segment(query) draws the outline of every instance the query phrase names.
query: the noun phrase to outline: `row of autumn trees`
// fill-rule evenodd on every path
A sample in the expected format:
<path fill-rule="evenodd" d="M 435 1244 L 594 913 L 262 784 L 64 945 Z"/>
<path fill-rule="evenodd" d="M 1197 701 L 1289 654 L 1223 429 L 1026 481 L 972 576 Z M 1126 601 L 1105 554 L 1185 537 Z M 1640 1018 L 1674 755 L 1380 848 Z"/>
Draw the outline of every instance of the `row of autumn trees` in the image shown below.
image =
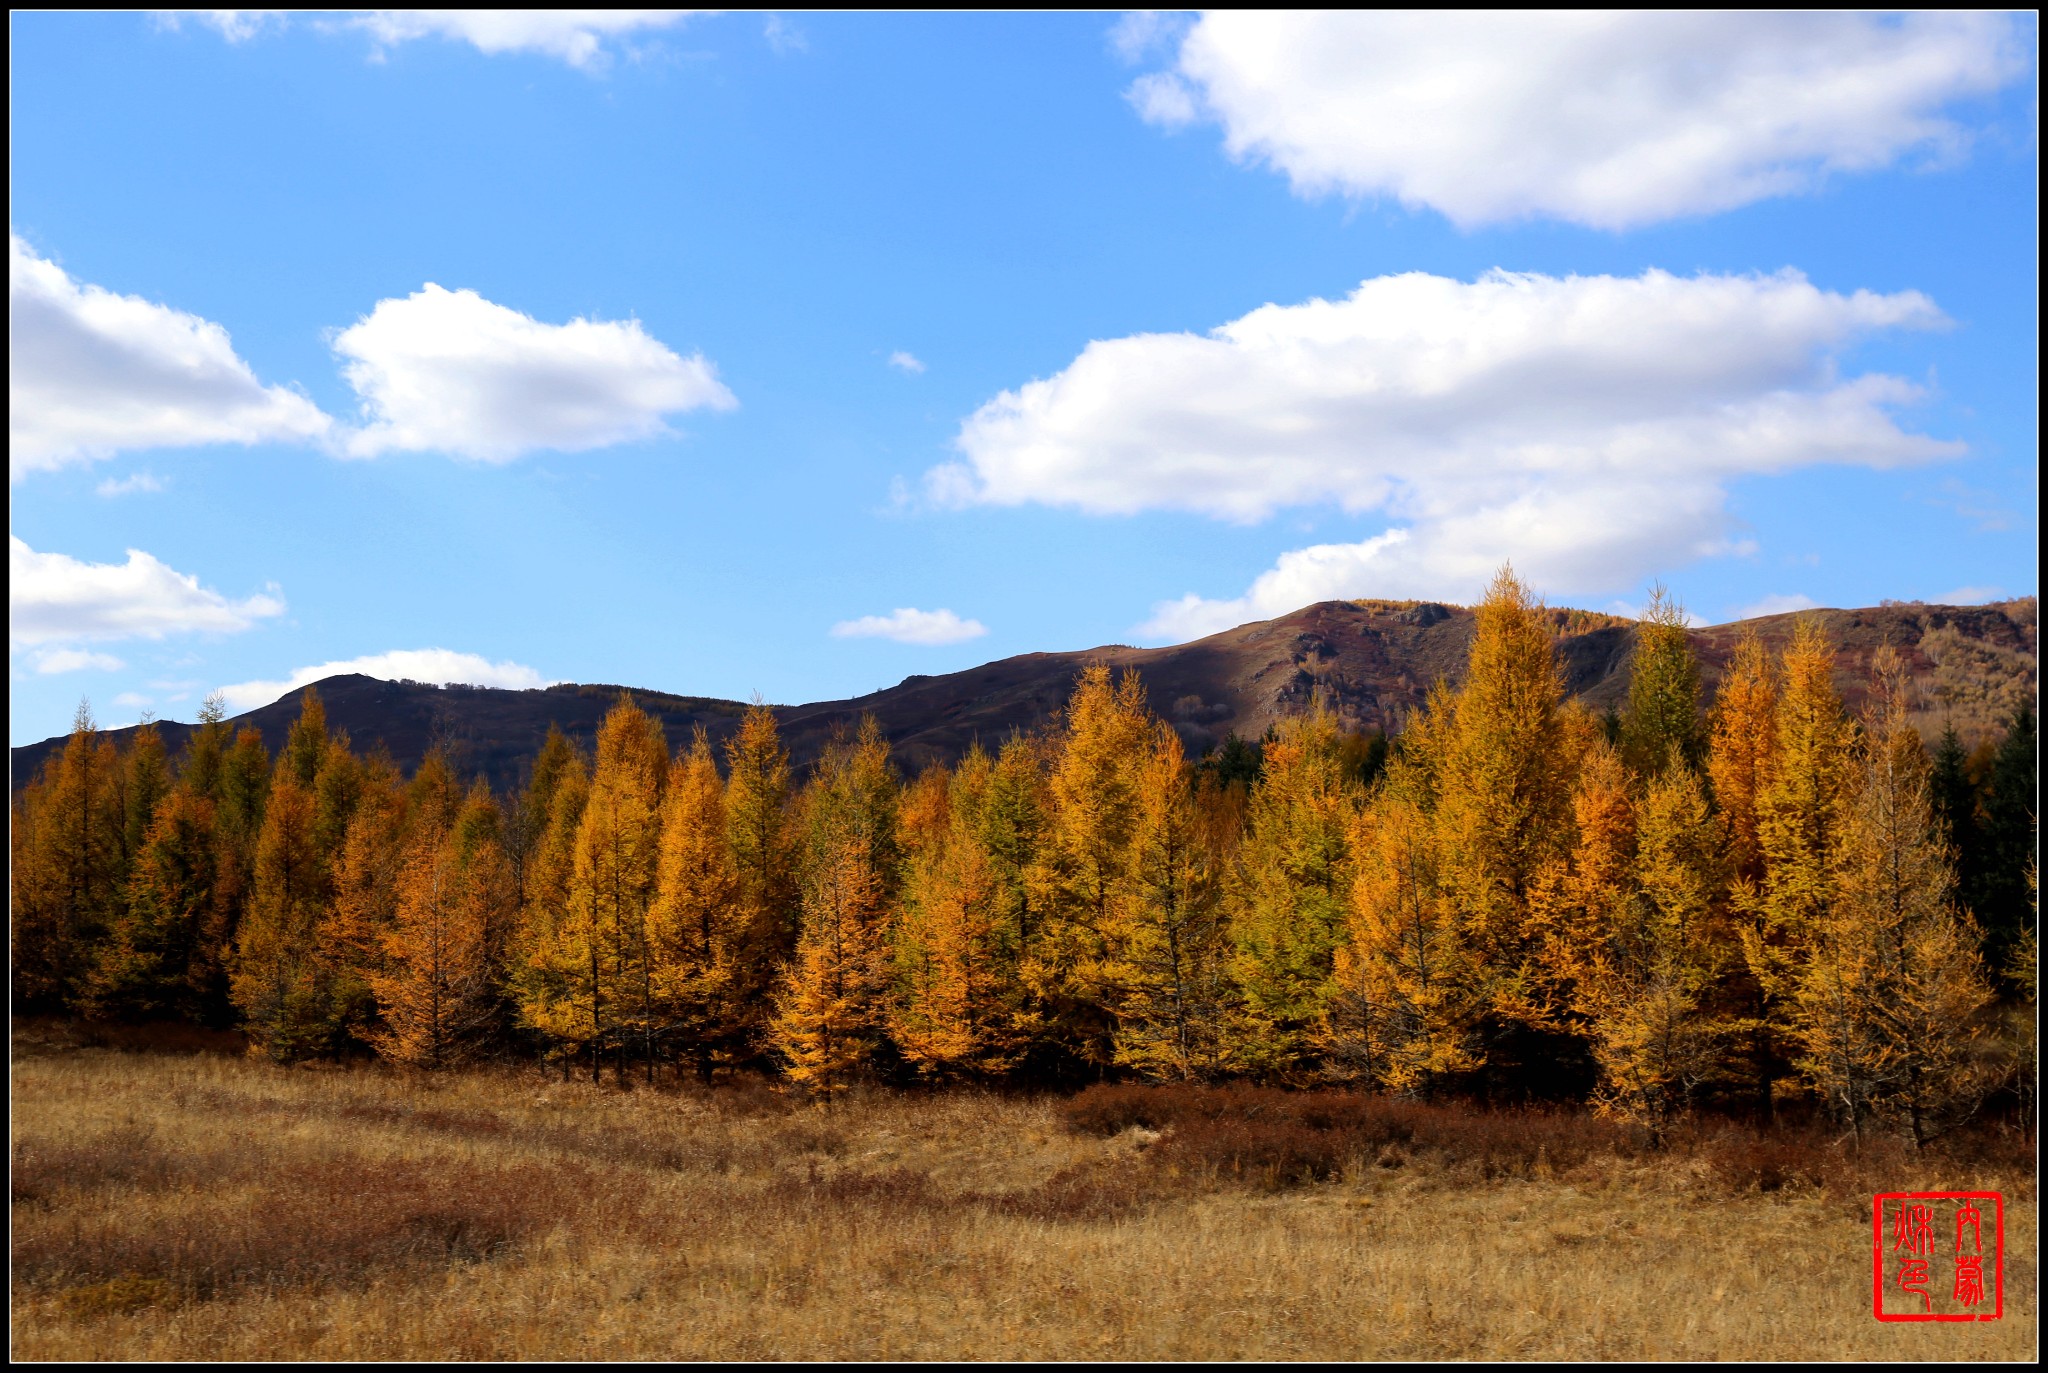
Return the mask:
<path fill-rule="evenodd" d="M 551 733 L 522 794 L 505 804 L 431 754 L 412 778 L 330 736 L 313 692 L 278 757 L 209 708 L 176 770 L 147 726 L 122 755 L 82 717 L 66 749 L 16 800 L 12 950 L 16 1008 L 240 1025 L 279 1061 L 366 1047 L 430 1069 L 520 1047 L 624 1076 L 769 1063 L 823 1095 L 863 1077 L 1048 1081 L 1118 1069 L 1157 1078 L 1337 1079 L 1398 1092 L 1578 1093 L 1654 1129 L 1701 1101 L 1811 1094 L 1854 1129 L 1889 1120 L 1924 1142 L 2003 1081 L 2028 1077 L 2033 974 L 2034 716 L 2023 706 L 1996 751 L 1970 758 L 1950 731 L 1931 758 L 1909 718 L 1911 684 L 1895 658 L 1880 652 L 1863 718 L 1846 714 L 1819 622 L 1804 623 L 1781 656 L 1745 640 L 1707 714 L 1680 610 L 1659 597 L 1639 626 L 1627 709 L 1603 720 L 1564 698 L 1550 626 L 1505 571 L 1482 604 L 1464 685 L 1438 688 L 1388 751 L 1364 747 L 1321 708 L 1281 724 L 1260 746 L 1199 762 L 1148 708 L 1136 675 L 1084 670 L 1059 728 L 904 780 L 873 720 L 832 744 L 798 787 L 767 707 L 755 707 L 720 751 L 702 734 L 672 756 L 658 722 L 622 698 L 586 757 Z"/>

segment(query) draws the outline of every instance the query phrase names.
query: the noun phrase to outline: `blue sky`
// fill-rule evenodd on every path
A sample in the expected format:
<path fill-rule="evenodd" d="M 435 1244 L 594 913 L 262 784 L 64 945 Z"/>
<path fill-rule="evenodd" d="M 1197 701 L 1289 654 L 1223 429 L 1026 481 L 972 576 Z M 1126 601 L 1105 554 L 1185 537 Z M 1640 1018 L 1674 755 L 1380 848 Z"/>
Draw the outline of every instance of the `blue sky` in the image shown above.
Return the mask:
<path fill-rule="evenodd" d="M 106 724 L 191 716 L 209 689 L 252 707 L 323 665 L 514 685 L 573 679 L 784 702 L 837 698 L 1023 651 L 1182 639 L 1335 595 L 1471 599 L 1505 559 L 1556 603 L 1625 608 L 1659 577 L 1708 622 L 1763 608 L 2032 594 L 2037 588 L 2037 35 L 2031 18 L 1798 16 L 1517 19 L 851 15 L 650 17 L 617 32 L 562 16 L 452 22 L 412 11 L 172 22 L 133 14 L 12 16 L 11 730 L 16 745 L 60 731 L 83 695 Z"/>

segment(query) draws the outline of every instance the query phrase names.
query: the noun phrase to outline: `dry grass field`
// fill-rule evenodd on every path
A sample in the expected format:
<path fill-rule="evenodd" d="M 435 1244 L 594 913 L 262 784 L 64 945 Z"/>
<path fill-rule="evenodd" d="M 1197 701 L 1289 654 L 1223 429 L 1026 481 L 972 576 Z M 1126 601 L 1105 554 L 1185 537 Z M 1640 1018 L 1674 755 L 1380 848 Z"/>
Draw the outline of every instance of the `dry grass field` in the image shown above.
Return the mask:
<path fill-rule="evenodd" d="M 621 1092 L 510 1069 L 431 1078 L 372 1068 L 288 1070 L 210 1053 L 118 1052 L 43 1026 L 14 1034 L 12 1354 L 18 1359 L 1075 1358 L 1414 1359 L 1463 1358 L 2030 1359 L 2037 1344 L 2032 1151 L 2014 1142 L 1918 1162 L 1884 1148 L 1847 1160 L 1812 1143 L 1764 1142 L 1729 1130 L 1646 1156 L 1623 1134 L 1581 1117 L 1505 1116 L 1253 1091 L 1165 1094 L 1103 1088 L 1074 1101 L 877 1095 L 821 1110 L 762 1087 Z M 1869 1192 L 1964 1185 L 2007 1192 L 2007 1319 L 1985 1324 L 1881 1325 L 1869 1316 Z"/>

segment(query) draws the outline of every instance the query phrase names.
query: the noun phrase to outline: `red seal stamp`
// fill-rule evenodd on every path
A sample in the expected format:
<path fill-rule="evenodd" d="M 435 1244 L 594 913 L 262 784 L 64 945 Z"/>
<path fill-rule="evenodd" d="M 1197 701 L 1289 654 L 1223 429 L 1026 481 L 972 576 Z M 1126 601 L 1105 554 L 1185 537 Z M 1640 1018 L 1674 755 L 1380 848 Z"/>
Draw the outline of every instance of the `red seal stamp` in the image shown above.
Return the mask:
<path fill-rule="evenodd" d="M 1873 1211 L 1874 1314 L 1879 1321 L 1963 1321 L 2000 1319 L 2003 1312 L 2003 1201 L 2001 1192 L 1890 1192 L 1875 1196 Z"/>

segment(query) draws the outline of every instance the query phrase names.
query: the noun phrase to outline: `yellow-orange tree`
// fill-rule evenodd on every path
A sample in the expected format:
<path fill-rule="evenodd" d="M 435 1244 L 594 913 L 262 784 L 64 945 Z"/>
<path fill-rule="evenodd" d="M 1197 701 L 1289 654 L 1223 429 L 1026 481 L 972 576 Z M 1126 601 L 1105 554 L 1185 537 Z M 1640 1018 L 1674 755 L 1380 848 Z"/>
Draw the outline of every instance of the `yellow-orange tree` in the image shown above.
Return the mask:
<path fill-rule="evenodd" d="M 1979 931 L 1955 906 L 1952 855 L 1936 828 L 1931 797 L 1929 759 L 1910 718 L 1910 680 L 1888 647 L 1876 656 L 1877 687 L 1852 769 L 1833 856 L 1837 888 L 1809 919 L 1805 958 L 1790 996 L 1790 1014 L 1800 1070 L 1845 1123 L 1859 1136 L 1868 1117 L 1892 1118 L 1916 1147 L 1923 1147 L 1975 1107 L 1992 1082 L 1989 1068 L 1974 1051 L 1984 1029 L 1977 1017 L 1993 997 L 1978 955 Z"/>
<path fill-rule="evenodd" d="M 794 958 L 783 978 L 770 1031 L 772 1043 L 792 1081 L 815 1096 L 828 1099 L 868 1069 L 884 1034 L 890 979 L 888 916 L 897 838 L 897 783 L 886 744 L 873 717 L 866 717 L 855 740 L 839 739 L 829 745 L 804 798 L 806 832 L 801 933 Z"/>
<path fill-rule="evenodd" d="M 649 953 L 654 971 L 654 1014 L 660 1033 L 695 1064 L 699 1079 L 710 1082 L 717 1059 L 736 1055 L 753 1014 L 745 999 L 748 922 L 728 836 L 725 791 L 706 732 L 699 726 L 688 754 L 672 765 L 662 815 L 657 894 L 649 922 Z"/>
<path fill-rule="evenodd" d="M 1353 830 L 1355 868 L 1343 941 L 1337 946 L 1322 1032 L 1325 1064 L 1333 1076 L 1421 1096 L 1484 1065 L 1478 1027 L 1484 1007 L 1483 982 L 1456 910 L 1440 878 L 1431 738 L 1449 720 L 1448 704 L 1440 688 L 1434 708 L 1411 731 Z"/>
<path fill-rule="evenodd" d="M 1780 662 L 1768 779 L 1756 795 L 1757 837 L 1762 860 L 1762 883 L 1739 931 L 1746 963 L 1757 989 L 1754 1031 L 1763 1100 L 1768 1110 L 1769 1083 L 1792 1053 L 1792 999 L 1818 930 L 1827 922 L 1841 885 L 1844 812 L 1851 786 L 1853 729 L 1832 680 L 1835 654 L 1818 619 L 1802 617 Z"/>
<path fill-rule="evenodd" d="M 342 1031 L 367 1043 L 376 1017 L 376 1003 L 369 980 L 383 968 L 386 936 L 396 919 L 398 883 L 408 825 L 406 791 L 389 760 L 375 759 L 361 767 L 355 780 L 356 798 L 339 848 L 332 860 L 332 898 L 318 925 L 319 950 L 331 978 L 330 993 Z"/>
<path fill-rule="evenodd" d="M 991 803 L 997 765 L 977 745 L 952 775 L 934 766 L 907 793 L 902 810 L 903 892 L 892 935 L 895 988 L 889 1019 L 890 1035 L 905 1058 L 927 1078 L 988 1078 L 1009 1071 L 1031 1028 L 1016 964 L 1015 910 L 1000 868 L 985 839 L 984 811 Z"/>
<path fill-rule="evenodd" d="M 1047 785 L 1047 824 L 1032 873 L 1035 906 L 1043 916 L 1024 966 L 1030 989 L 1044 1009 L 1052 1050 L 1090 1064 L 1107 1065 L 1114 1057 L 1114 1019 L 1106 1004 L 1118 912 L 1130 874 L 1130 847 L 1138 809 L 1138 776 L 1151 736 L 1152 721 L 1137 673 L 1127 672 L 1115 683 L 1106 663 L 1084 667 L 1068 705 Z"/>
<path fill-rule="evenodd" d="M 1263 771 L 1251 794 L 1245 834 L 1230 889 L 1231 970 L 1242 1007 L 1232 1045 L 1233 1056 L 1256 1073 L 1287 1075 L 1302 1066 L 1311 1052 L 1351 882 L 1349 832 L 1359 800 L 1343 766 L 1341 733 L 1333 715 L 1318 702 L 1308 714 L 1283 721 L 1265 747 Z"/>
<path fill-rule="evenodd" d="M 398 884 L 395 920 L 384 936 L 385 963 L 370 980 L 381 1016 L 381 1028 L 371 1035 L 374 1046 L 387 1058 L 426 1070 L 456 1066 L 470 1059 L 495 1028 L 495 966 L 490 954 L 490 931 L 510 893 L 510 868 L 494 840 L 486 840 L 466 855 L 454 832 L 424 829 L 412 836 Z"/>
<path fill-rule="evenodd" d="M 752 1011 L 746 1033 L 754 1037 L 763 1034 L 778 974 L 795 946 L 800 920 L 800 895 L 797 871 L 797 835 L 791 818 L 789 761 L 780 741 L 773 709 L 758 702 L 747 711 L 739 727 L 726 744 L 727 786 L 725 801 L 728 841 L 746 927 L 744 954 L 739 963 L 734 996 Z"/>
<path fill-rule="evenodd" d="M 1556 1010 L 1555 979 L 1540 959 L 1540 930 L 1532 921 L 1532 901 L 1540 878 L 1564 862 L 1573 844 L 1573 789 L 1579 758 L 1590 741 L 1591 724 L 1580 711 L 1567 713 L 1549 625 L 1539 604 L 1509 569 L 1500 571 L 1478 609 L 1466 680 L 1451 700 L 1448 717 L 1432 740 L 1438 880 L 1453 910 L 1483 993 L 1488 1056 L 1499 1069 L 1519 1075 L 1541 1070 L 1557 1050 L 1551 1043 L 1529 1040 L 1528 1031 L 1547 1026 Z"/>
<path fill-rule="evenodd" d="M 591 786 L 587 764 L 563 739 L 562 753 L 552 760 L 545 785 L 536 780 L 523 798 L 522 823 L 531 827 L 528 852 L 516 875 L 520 890 L 519 920 L 513 940 L 511 992 L 518 1009 L 519 1023 L 558 1056 L 566 1079 L 580 1040 L 558 1031 L 579 1028 L 571 1007 L 576 995 L 575 976 L 583 961 L 573 958 L 562 942 L 570 925 L 570 892 L 575 869 L 576 841 Z"/>
<path fill-rule="evenodd" d="M 15 800 L 13 843 L 14 882 L 10 925 L 14 1000 L 17 1009 L 53 1011 L 71 1004 L 82 992 L 91 967 L 91 949 L 115 913 L 122 876 L 121 847 L 125 818 L 115 783 L 121 762 L 116 747 L 100 733 L 88 707 L 82 701 L 63 751 L 44 765 L 41 775 Z"/>
<path fill-rule="evenodd" d="M 1164 722 L 1153 723 L 1150 752 L 1138 774 L 1128 882 L 1124 885 L 1105 979 L 1116 1018 L 1115 1061 L 1152 1078 L 1196 1081 L 1216 1076 L 1229 1066 L 1231 1046 L 1226 1036 L 1234 990 L 1226 968 L 1227 946 L 1220 905 L 1221 856 L 1196 807 L 1191 771 L 1179 736 Z"/>
<path fill-rule="evenodd" d="M 563 903 L 550 929 L 528 924 L 526 960 L 535 973 L 522 979 L 520 1012 L 524 1022 L 559 1044 L 589 1048 L 594 1081 L 606 1051 L 615 1052 L 618 1075 L 623 1081 L 629 1049 L 639 1048 L 652 1075 L 652 970 L 646 955 L 646 920 L 655 895 L 659 852 L 660 803 L 667 756 L 659 725 L 628 698 L 622 698 L 601 725 L 589 788 L 576 825 Z"/>
<path fill-rule="evenodd" d="M 281 765 L 271 786 L 255 850 L 249 900 L 238 933 L 231 985 L 233 999 L 253 1040 L 273 1059 L 285 1063 L 328 1051 L 334 1044 L 328 980 L 317 950 L 316 932 L 327 899 L 314 840 L 314 798 L 290 767 Z"/>
<path fill-rule="evenodd" d="M 1687 767 L 1673 765 L 1651 779 L 1635 803 L 1631 822 L 1633 855 L 1626 868 L 1614 874 L 1576 991 L 1601 1076 L 1595 1100 L 1604 1111 L 1643 1125 L 1657 1139 L 1718 1071 L 1727 1027 L 1710 1012 L 1709 998 L 1725 959 L 1716 939 L 1716 901 L 1723 888 L 1719 833 L 1698 776 Z"/>

